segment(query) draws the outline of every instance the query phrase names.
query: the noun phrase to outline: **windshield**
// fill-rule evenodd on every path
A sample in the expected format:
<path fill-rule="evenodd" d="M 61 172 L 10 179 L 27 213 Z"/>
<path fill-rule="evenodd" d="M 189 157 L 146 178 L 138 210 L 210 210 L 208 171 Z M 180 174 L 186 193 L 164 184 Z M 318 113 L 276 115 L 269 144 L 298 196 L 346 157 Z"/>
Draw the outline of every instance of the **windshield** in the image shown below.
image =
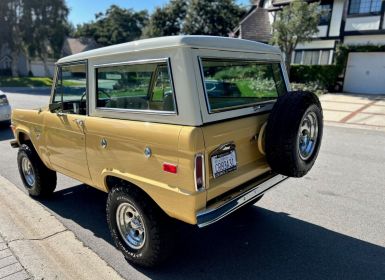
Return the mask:
<path fill-rule="evenodd" d="M 208 102 L 209 111 L 212 112 L 229 110 L 243 107 L 252 106 L 262 102 L 272 101 L 286 92 L 286 88 L 279 62 L 266 62 L 235 60 L 228 60 L 210 59 L 202 58 L 202 65 L 206 94 Z"/>

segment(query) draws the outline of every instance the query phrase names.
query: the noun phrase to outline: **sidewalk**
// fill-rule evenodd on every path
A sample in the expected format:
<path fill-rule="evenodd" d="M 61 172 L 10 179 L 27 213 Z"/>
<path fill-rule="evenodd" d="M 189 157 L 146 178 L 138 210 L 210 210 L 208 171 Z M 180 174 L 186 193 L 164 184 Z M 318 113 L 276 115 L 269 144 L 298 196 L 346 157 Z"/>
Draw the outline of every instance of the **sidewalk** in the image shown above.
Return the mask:
<path fill-rule="evenodd" d="M 31 279 L 30 277 L 26 271 L 18 260 L 9 248 L 6 242 L 3 240 L 1 236 L 0 237 L 0 279 L 3 280 L 24 280 Z"/>
<path fill-rule="evenodd" d="M 68 229 L 40 204 L 29 197 L 6 179 L 0 176 L 0 280 L 36 279 L 122 279 L 106 262 L 79 241 L 73 233 Z"/>
<path fill-rule="evenodd" d="M 323 108 L 324 115 L 324 119 L 327 124 L 341 126 L 348 126 L 368 129 L 381 130 L 385 131 L 385 96 L 360 95 L 346 94 L 326 94 L 319 97 Z"/>

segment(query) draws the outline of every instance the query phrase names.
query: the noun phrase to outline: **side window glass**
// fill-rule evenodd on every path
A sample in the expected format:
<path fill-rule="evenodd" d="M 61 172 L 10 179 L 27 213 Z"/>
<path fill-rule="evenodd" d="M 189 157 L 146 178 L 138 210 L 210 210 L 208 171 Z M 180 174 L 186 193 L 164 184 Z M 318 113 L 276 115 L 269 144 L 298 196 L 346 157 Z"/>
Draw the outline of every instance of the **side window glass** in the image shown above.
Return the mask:
<path fill-rule="evenodd" d="M 150 111 L 160 111 L 175 112 L 174 94 L 172 88 L 171 76 L 166 62 L 158 62 L 156 63 L 125 65 L 100 67 L 96 69 L 97 83 L 97 108 L 103 108 L 124 109 Z"/>
<path fill-rule="evenodd" d="M 59 66 L 57 75 L 57 79 L 53 98 L 52 103 L 59 103 L 61 106 L 61 110 L 65 113 L 76 114 L 80 114 L 85 115 L 87 106 L 87 86 L 86 63 L 78 63 L 76 64 Z"/>

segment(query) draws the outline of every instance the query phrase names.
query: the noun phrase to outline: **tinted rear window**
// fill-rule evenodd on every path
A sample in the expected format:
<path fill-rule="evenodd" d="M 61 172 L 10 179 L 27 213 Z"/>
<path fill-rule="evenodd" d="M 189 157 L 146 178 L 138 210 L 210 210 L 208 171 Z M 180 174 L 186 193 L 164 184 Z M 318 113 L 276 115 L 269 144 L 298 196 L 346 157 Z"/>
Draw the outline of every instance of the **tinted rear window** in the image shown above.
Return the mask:
<path fill-rule="evenodd" d="M 209 111 L 212 112 L 228 110 L 256 105 L 257 103 L 272 101 L 286 92 L 286 86 L 281 72 L 280 63 L 271 63 L 253 61 L 233 60 L 227 60 L 209 59 L 201 58 L 204 78 L 205 89 L 208 102 Z"/>

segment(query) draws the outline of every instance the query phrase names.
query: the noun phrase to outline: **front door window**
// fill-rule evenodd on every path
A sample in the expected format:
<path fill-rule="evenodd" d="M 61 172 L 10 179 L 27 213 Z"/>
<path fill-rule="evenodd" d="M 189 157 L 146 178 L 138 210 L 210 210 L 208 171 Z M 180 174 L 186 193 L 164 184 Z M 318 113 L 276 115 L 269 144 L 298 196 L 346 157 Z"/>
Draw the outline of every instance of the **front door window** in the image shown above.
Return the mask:
<path fill-rule="evenodd" d="M 86 115 L 87 109 L 87 90 L 86 67 L 86 63 L 82 62 L 83 63 L 78 63 L 69 65 L 65 65 L 59 66 L 57 76 L 57 80 L 53 97 L 52 102 L 53 103 L 61 104 L 61 108 L 60 108 L 63 113 Z"/>

